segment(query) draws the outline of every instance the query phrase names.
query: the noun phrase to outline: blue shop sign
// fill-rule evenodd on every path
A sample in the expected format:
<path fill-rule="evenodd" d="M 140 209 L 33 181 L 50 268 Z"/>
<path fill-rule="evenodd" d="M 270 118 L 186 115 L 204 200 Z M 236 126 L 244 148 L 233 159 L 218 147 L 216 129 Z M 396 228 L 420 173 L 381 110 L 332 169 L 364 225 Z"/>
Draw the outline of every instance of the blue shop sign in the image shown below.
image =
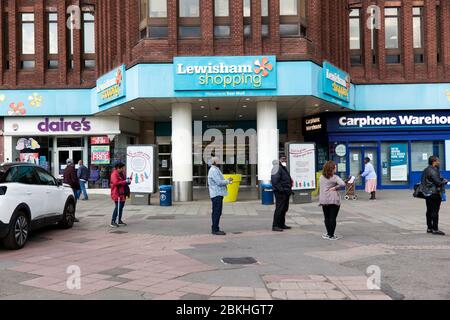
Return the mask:
<path fill-rule="evenodd" d="M 371 113 L 344 113 L 328 118 L 327 124 L 329 132 L 354 132 L 369 131 L 392 130 L 450 130 L 450 112 L 437 111 L 435 112 L 409 112 Z"/>
<path fill-rule="evenodd" d="M 97 97 L 97 102 L 98 106 L 100 106 L 126 96 L 126 70 L 125 65 L 123 65 L 111 71 L 97 80 L 97 85 L 96 89 Z"/>
<path fill-rule="evenodd" d="M 350 97 L 351 79 L 349 74 L 345 72 L 326 61 L 323 64 L 323 92 L 328 95 L 348 103 L 350 101 Z"/>
<path fill-rule="evenodd" d="M 178 57 L 174 58 L 174 91 L 224 91 L 242 93 L 246 90 L 273 90 L 277 89 L 277 64 L 275 56 L 237 56 L 232 57 Z"/>

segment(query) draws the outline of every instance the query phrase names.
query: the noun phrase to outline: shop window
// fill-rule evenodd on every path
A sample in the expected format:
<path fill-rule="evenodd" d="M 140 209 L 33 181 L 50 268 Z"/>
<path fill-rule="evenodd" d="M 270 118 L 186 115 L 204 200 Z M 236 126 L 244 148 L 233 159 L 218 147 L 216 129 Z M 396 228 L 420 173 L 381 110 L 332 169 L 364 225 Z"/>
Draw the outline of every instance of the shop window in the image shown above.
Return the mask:
<path fill-rule="evenodd" d="M 362 63 L 361 28 L 361 24 L 360 9 L 356 8 L 351 10 L 349 19 L 350 35 L 350 49 L 351 65 L 359 65 Z"/>
<path fill-rule="evenodd" d="M 280 35 L 283 37 L 302 37 L 306 36 L 306 0 L 280 0 Z"/>
<path fill-rule="evenodd" d="M 168 23 L 167 4 L 167 0 L 141 0 L 141 5 L 140 9 L 141 15 L 141 21 L 140 26 L 141 34 L 141 38 L 150 38 L 155 39 L 168 37 Z"/>
<path fill-rule="evenodd" d="M 409 175 L 406 171 L 406 181 L 398 181 L 397 182 L 398 178 L 394 178 L 392 174 L 395 174 L 395 170 L 396 169 L 392 170 L 391 148 L 399 144 L 406 146 L 406 164 L 408 169 L 410 159 L 408 159 L 408 142 L 403 141 L 401 142 L 387 142 L 381 143 L 381 172 L 378 172 L 378 175 L 381 176 L 381 182 L 383 186 L 409 186 Z"/>
<path fill-rule="evenodd" d="M 385 8 L 385 38 L 386 60 L 387 64 L 395 64 L 400 63 L 401 58 L 401 54 L 399 45 L 400 41 L 399 28 L 399 8 Z"/>
<path fill-rule="evenodd" d="M 48 35 L 47 39 L 48 67 L 50 69 L 54 69 L 58 68 L 58 17 L 57 13 L 47 13 L 47 19 Z"/>
<path fill-rule="evenodd" d="M 201 38 L 200 15 L 200 11 L 199 0 L 179 0 L 179 4 L 178 8 L 179 12 L 179 25 L 178 34 L 180 38 Z"/>
<path fill-rule="evenodd" d="M 428 160 L 432 155 L 436 156 L 440 158 L 443 164 L 444 158 L 444 143 L 440 141 L 415 141 L 411 143 L 411 167 L 412 171 L 419 172 L 423 171 L 428 165 Z"/>
<path fill-rule="evenodd" d="M 23 69 L 34 69 L 35 65 L 35 20 L 34 13 L 20 13 L 21 33 L 21 68 Z"/>
<path fill-rule="evenodd" d="M 95 19 L 94 12 L 90 11 L 83 13 L 83 60 L 84 68 L 89 69 L 95 68 L 95 51 L 96 53 L 95 46 Z"/>
<path fill-rule="evenodd" d="M 67 42 L 66 46 L 68 49 L 68 68 L 73 70 L 74 66 L 74 62 L 73 58 L 74 52 L 74 25 L 72 24 L 71 23 L 71 27 L 67 28 L 67 38 L 66 36 Z M 75 11 L 74 11 L 67 15 L 66 20 L 70 18 L 70 21 L 74 21 Z"/>
<path fill-rule="evenodd" d="M 251 6 L 251 0 L 243 0 L 243 5 L 244 11 L 243 9 L 244 21 L 244 35 L 246 38 L 250 38 L 252 34 L 252 29 Z M 269 36 L 269 13 L 268 0 L 261 0 L 261 35 L 263 38 Z"/>
<path fill-rule="evenodd" d="M 226 38 L 230 36 L 230 30 L 231 32 L 230 24 L 231 24 L 229 11 L 229 0 L 214 0 L 214 36 L 217 38 Z"/>

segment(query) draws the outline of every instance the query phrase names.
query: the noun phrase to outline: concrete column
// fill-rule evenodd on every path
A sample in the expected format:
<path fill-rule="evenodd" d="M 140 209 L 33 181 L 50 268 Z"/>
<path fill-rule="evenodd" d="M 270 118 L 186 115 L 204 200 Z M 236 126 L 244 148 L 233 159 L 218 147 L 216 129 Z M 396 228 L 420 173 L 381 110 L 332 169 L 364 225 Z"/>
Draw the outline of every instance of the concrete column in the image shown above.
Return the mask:
<path fill-rule="evenodd" d="M 193 157 L 192 106 L 188 103 L 176 103 L 172 105 L 172 165 L 173 171 L 174 197 L 174 201 L 181 202 L 193 201 L 193 194 L 192 190 L 193 182 Z"/>
<path fill-rule="evenodd" d="M 277 117 L 277 103 L 272 101 L 262 101 L 257 103 L 257 122 L 258 144 L 258 179 L 260 183 L 270 183 L 271 177 L 272 166 L 273 161 L 279 159 L 279 139 Z"/>

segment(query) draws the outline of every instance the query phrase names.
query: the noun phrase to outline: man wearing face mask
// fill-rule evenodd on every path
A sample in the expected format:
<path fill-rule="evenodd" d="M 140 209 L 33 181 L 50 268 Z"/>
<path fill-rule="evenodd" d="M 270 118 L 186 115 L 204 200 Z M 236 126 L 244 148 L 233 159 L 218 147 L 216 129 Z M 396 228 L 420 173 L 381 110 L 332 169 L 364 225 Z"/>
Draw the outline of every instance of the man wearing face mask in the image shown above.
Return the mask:
<path fill-rule="evenodd" d="M 421 185 L 424 196 L 425 194 L 427 211 L 426 214 L 428 228 L 426 232 L 435 235 L 445 235 L 445 233 L 439 230 L 438 226 L 439 218 L 439 213 L 442 200 L 442 193 L 445 192 L 445 185 L 449 182 L 441 176 L 439 169 L 440 165 L 440 161 L 438 157 L 434 156 L 429 158 L 429 165 L 423 172 L 421 180 Z"/>
<path fill-rule="evenodd" d="M 276 200 L 276 207 L 274 215 L 274 219 L 272 229 L 275 232 L 281 232 L 285 230 L 291 229 L 291 227 L 286 226 L 285 220 L 286 214 L 289 209 L 289 203 L 292 192 L 293 181 L 287 169 L 287 160 L 286 156 L 281 156 L 279 161 L 274 160 L 273 164 L 274 166 L 272 170 L 271 181 Z"/>

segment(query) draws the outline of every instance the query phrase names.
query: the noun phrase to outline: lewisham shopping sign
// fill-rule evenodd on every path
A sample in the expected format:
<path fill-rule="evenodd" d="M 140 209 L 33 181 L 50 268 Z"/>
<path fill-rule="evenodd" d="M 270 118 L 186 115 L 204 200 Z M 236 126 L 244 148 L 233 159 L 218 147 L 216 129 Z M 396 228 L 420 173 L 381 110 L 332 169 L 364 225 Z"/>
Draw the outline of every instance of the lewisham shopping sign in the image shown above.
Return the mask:
<path fill-rule="evenodd" d="M 350 77 L 347 73 L 343 71 L 331 64 L 326 61 L 323 64 L 323 90 L 325 94 L 346 102 L 350 102 L 350 86 L 351 84 Z"/>
<path fill-rule="evenodd" d="M 276 56 L 239 56 L 237 57 L 178 57 L 174 58 L 174 81 L 175 91 L 209 91 L 234 92 L 252 90 L 275 90 L 277 87 L 277 81 Z"/>
<path fill-rule="evenodd" d="M 125 64 L 115 69 L 98 79 L 97 84 L 96 90 L 97 94 L 97 102 L 98 106 L 100 106 L 108 103 L 123 97 L 126 95 L 126 83 L 125 79 L 126 71 Z"/>

